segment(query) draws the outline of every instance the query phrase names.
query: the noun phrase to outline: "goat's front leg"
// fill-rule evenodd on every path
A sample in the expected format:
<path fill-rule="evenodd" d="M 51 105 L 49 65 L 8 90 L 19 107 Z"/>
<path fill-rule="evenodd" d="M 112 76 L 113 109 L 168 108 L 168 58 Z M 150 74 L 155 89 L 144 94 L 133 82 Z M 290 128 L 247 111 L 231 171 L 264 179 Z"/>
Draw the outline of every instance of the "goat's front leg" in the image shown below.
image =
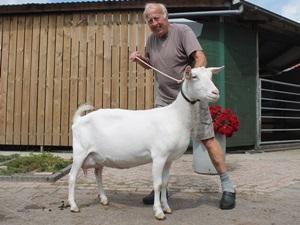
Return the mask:
<path fill-rule="evenodd" d="M 172 212 L 172 211 L 168 204 L 167 197 L 167 189 L 169 177 L 169 172 L 172 162 L 166 162 L 166 163 L 163 170 L 162 179 L 162 183 L 161 200 L 162 208 L 165 213 L 171 214 Z"/>
<path fill-rule="evenodd" d="M 156 219 L 161 220 L 165 219 L 166 218 L 164 213 L 161 207 L 160 196 L 162 184 L 162 175 L 166 160 L 158 157 L 153 159 L 152 171 L 153 177 L 154 197 L 154 203 L 153 208 L 155 215 Z"/>

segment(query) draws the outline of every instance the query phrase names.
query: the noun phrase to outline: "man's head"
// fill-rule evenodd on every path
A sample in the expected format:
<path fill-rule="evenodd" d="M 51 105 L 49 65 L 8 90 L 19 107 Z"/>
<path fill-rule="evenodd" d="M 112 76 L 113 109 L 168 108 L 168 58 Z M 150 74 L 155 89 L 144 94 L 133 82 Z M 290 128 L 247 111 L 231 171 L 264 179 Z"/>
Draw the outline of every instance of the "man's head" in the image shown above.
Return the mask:
<path fill-rule="evenodd" d="M 154 35 L 158 36 L 159 37 L 163 37 L 167 34 L 169 29 L 168 14 L 166 7 L 162 4 L 154 3 L 147 3 L 145 7 L 144 13 L 144 17 Z"/>

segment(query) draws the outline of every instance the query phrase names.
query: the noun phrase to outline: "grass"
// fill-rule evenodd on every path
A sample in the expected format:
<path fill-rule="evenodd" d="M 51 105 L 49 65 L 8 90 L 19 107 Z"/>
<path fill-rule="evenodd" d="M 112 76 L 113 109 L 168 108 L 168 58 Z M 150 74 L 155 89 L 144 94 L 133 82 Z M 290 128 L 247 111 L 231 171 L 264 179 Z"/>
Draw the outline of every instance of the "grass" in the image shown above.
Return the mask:
<path fill-rule="evenodd" d="M 20 156 L 19 154 L 12 154 L 10 155 L 0 155 L 0 163 L 10 160 L 14 159 Z"/>
<path fill-rule="evenodd" d="M 20 156 L 14 159 L 2 164 L 2 168 L 0 168 L 0 175 L 6 175 L 21 174 L 33 172 L 52 172 L 54 173 L 59 171 L 69 165 L 71 162 L 70 160 L 66 160 L 58 156 L 53 156 L 55 155 L 47 153 L 43 153 L 41 154 L 31 154 L 28 156 Z"/>

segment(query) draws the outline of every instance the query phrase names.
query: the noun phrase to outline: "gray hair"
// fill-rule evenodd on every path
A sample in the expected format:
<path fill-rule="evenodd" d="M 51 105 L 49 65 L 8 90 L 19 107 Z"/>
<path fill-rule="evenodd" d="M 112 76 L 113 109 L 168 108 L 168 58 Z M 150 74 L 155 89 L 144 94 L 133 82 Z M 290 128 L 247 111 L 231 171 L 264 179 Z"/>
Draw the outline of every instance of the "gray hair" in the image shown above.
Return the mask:
<path fill-rule="evenodd" d="M 147 21 L 148 17 L 149 10 L 152 8 L 158 7 L 162 10 L 164 18 L 168 18 L 168 12 L 165 5 L 160 3 L 147 3 L 145 6 L 145 8 L 143 14 L 145 20 Z"/>

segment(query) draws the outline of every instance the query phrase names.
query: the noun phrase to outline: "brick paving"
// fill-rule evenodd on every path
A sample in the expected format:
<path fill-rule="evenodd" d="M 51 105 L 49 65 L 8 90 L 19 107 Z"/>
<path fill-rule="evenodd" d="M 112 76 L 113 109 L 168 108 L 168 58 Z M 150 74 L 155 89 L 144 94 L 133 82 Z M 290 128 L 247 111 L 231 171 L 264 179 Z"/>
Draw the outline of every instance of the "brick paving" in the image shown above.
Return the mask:
<path fill-rule="evenodd" d="M 249 154 L 227 154 L 226 160 L 231 178 L 235 185 L 238 193 L 249 195 L 274 193 L 287 187 L 292 186 L 300 181 L 300 150 L 291 150 L 287 151 L 283 151 Z M 0 225 L 2 221 L 22 221 L 19 215 L 37 216 L 34 224 L 40 224 L 38 216 L 34 214 L 34 209 L 46 210 L 50 210 L 52 206 L 56 208 L 60 201 L 67 199 L 68 180 L 68 175 L 53 183 L 23 182 L 12 182 L 0 181 L 0 198 L 2 203 L 0 206 Z M 128 195 L 133 194 L 131 202 L 136 198 L 136 203 L 131 204 L 141 204 L 140 200 L 144 194 L 149 192 L 152 188 L 151 169 L 151 164 L 123 170 L 109 168 L 105 168 L 103 174 L 103 182 L 109 198 L 113 196 L 120 203 L 114 203 L 112 209 L 121 212 L 131 206 L 127 204 L 120 204 L 128 200 Z M 181 194 L 191 202 L 197 207 L 205 207 L 198 204 L 194 197 L 199 198 L 200 193 L 215 193 L 220 191 L 220 186 L 219 177 L 215 175 L 206 175 L 198 174 L 193 171 L 192 164 L 193 159 L 191 154 L 185 154 L 172 165 L 170 174 L 169 188 L 173 201 L 185 202 L 180 200 Z M 76 198 L 79 205 L 82 207 L 92 208 L 100 203 L 86 197 L 96 196 L 96 186 L 93 172 L 91 169 L 85 177 L 81 171 L 78 178 L 77 185 L 77 189 L 79 193 Z M 218 203 L 218 197 L 214 194 L 212 198 L 208 198 L 207 202 L 213 202 Z M 25 220 L 23 224 L 31 224 L 30 219 L 25 216 Z M 141 207 L 142 205 L 134 205 L 134 207 Z M 65 157 L 72 157 L 68 153 Z M 66 219 L 73 219 L 69 215 Z M 178 209 L 183 209 L 181 205 Z M 213 207 L 217 208 L 215 204 Z M 112 213 L 115 211 L 108 211 Z M 66 215 L 62 213 L 61 216 Z"/>
<path fill-rule="evenodd" d="M 250 154 L 227 154 L 226 161 L 231 178 L 236 187 L 238 193 L 248 193 L 252 192 L 259 193 L 271 192 L 285 187 L 296 182 L 300 181 L 300 150 L 290 150 L 288 151 L 281 151 Z M 181 158 L 174 162 L 171 168 L 170 175 L 169 186 L 170 190 L 182 192 L 220 192 L 220 187 L 219 177 L 216 175 L 206 175 L 195 173 L 192 168 L 193 154 L 184 154 Z M 117 169 L 105 167 L 103 173 L 103 182 L 106 190 L 123 191 L 125 190 L 139 192 L 149 192 L 152 188 L 151 168 L 152 164 L 144 165 L 128 169 Z M 4 181 L 0 183 L 2 188 L 13 186 L 26 187 L 38 186 L 63 187 L 67 188 L 68 176 L 64 177 L 52 184 L 46 184 L 35 182 L 28 183 L 24 182 L 6 182 Z M 80 171 L 77 181 L 77 189 L 83 189 L 87 188 L 92 189 L 96 188 L 93 170 L 89 170 L 86 176 Z M 71 157 L 71 154 L 65 154 L 64 157 Z"/>
<path fill-rule="evenodd" d="M 249 154 L 227 154 L 226 161 L 231 178 L 235 185 L 238 193 L 261 193 L 272 192 L 290 185 L 296 182 L 300 181 L 300 150 L 292 150 L 288 151 L 283 151 Z M 203 175 L 194 172 L 192 167 L 193 155 L 189 154 L 185 154 L 181 158 L 174 162 L 171 168 L 169 186 L 170 190 L 182 192 L 216 192 L 220 191 L 220 184 L 218 175 Z M 147 192 L 152 189 L 151 164 L 148 164 L 137 167 L 123 170 L 110 168 L 105 168 L 103 172 L 103 181 L 105 189 L 123 191 L 125 190 L 137 192 Z M 88 187 L 92 189 L 96 187 L 93 170 L 89 170 L 87 176 L 83 175 L 82 171 L 80 172 L 77 183 L 77 187 L 83 189 Z M 55 183 L 59 186 L 67 186 L 68 176 L 66 176 Z"/>

